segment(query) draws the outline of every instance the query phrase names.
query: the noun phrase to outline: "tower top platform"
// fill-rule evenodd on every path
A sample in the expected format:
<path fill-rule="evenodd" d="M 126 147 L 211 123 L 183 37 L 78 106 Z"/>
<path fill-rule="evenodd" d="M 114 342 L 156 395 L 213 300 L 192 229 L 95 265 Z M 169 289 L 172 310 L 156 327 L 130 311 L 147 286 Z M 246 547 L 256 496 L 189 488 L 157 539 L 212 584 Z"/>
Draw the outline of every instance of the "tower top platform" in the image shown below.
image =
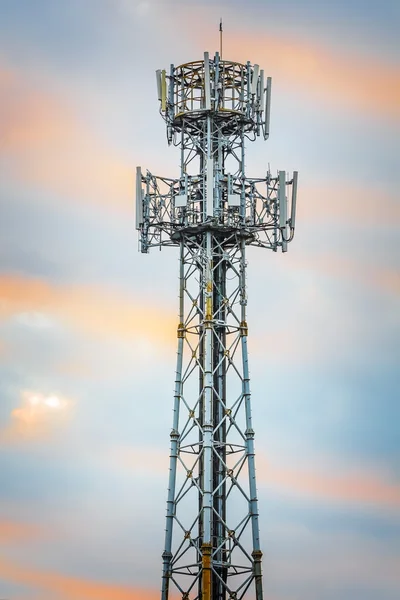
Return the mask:
<path fill-rule="evenodd" d="M 257 135 L 263 133 L 265 140 L 269 133 L 269 125 L 271 86 L 271 78 L 264 75 L 264 71 L 256 64 L 246 64 L 220 59 L 218 51 L 212 59 L 206 51 L 202 60 L 187 62 L 176 67 L 171 64 L 169 76 L 165 70 L 157 70 L 158 97 L 161 104 L 161 113 L 166 122 L 170 132 L 193 128 L 210 115 L 220 124 L 224 135 L 234 135 L 240 132 L 253 132 Z"/>

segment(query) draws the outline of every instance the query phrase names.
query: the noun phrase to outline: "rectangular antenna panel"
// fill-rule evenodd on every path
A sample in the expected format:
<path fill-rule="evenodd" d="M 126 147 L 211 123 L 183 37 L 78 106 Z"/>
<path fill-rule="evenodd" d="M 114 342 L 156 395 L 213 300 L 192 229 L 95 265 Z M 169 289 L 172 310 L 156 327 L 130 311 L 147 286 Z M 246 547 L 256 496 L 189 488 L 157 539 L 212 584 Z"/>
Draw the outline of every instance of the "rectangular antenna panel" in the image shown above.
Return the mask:
<path fill-rule="evenodd" d="M 293 175 L 292 192 L 291 213 L 290 224 L 293 229 L 294 229 L 295 225 L 296 209 L 297 189 L 298 177 L 298 172 L 294 170 Z"/>
<path fill-rule="evenodd" d="M 162 97 L 162 91 L 161 74 L 161 70 L 157 70 L 156 73 L 157 87 L 158 99 L 161 103 Z"/>
<path fill-rule="evenodd" d="M 207 158 L 207 170 L 206 193 L 206 212 L 207 216 L 214 216 L 214 180 L 213 158 Z"/>
<path fill-rule="evenodd" d="M 266 140 L 269 136 L 270 128 L 270 117 L 271 95 L 271 91 L 272 81 L 271 77 L 268 77 L 267 80 L 266 96 L 265 115 L 265 132 L 264 136 Z"/>
<path fill-rule="evenodd" d="M 282 252 L 287 252 L 287 242 L 285 241 L 287 238 L 287 208 L 286 185 L 286 171 L 279 171 L 278 195 L 279 207 L 279 225 L 281 230 L 282 238 Z"/>
<path fill-rule="evenodd" d="M 279 171 L 278 195 L 279 207 L 279 225 L 281 228 L 286 226 L 287 222 L 287 210 L 286 187 L 286 171 Z"/>
<path fill-rule="evenodd" d="M 139 165 L 136 169 L 136 229 L 139 229 L 143 222 L 143 200 L 142 183 L 142 179 L 141 168 Z"/>
<path fill-rule="evenodd" d="M 252 94 L 256 94 L 257 92 L 257 87 L 259 71 L 259 65 L 257 64 L 255 64 L 253 68 L 252 82 L 251 91 Z"/>
<path fill-rule="evenodd" d="M 183 194 L 179 195 L 176 195 L 175 198 L 175 207 L 177 208 L 186 207 L 187 205 L 187 201 L 188 199 L 187 194 Z"/>
<path fill-rule="evenodd" d="M 166 83 L 166 71 L 162 69 L 161 74 L 161 108 L 164 113 L 166 110 L 166 100 L 167 96 Z"/>
<path fill-rule="evenodd" d="M 264 70 L 261 70 L 260 73 L 260 85 L 259 104 L 259 108 L 260 112 L 264 110 L 264 94 L 265 96 L 264 89 Z"/>
<path fill-rule="evenodd" d="M 205 51 L 204 56 L 204 75 L 205 97 L 205 109 L 207 110 L 211 110 L 211 99 L 210 78 L 209 57 L 209 53 Z"/>

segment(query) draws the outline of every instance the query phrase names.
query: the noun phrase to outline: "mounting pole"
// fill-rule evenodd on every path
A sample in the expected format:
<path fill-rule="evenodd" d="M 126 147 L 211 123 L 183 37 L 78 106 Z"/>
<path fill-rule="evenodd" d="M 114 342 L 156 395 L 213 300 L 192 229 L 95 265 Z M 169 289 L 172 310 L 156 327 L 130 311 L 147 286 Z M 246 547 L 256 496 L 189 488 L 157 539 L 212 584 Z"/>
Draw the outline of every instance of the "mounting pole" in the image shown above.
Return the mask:
<path fill-rule="evenodd" d="M 220 20 L 220 25 L 219 29 L 220 33 L 220 59 L 222 60 L 223 41 L 223 26 L 222 17 Z"/>
<path fill-rule="evenodd" d="M 246 177 L 244 139 L 268 138 L 271 80 L 257 64 L 222 61 L 222 18 L 220 24 L 220 50 L 213 58 L 205 51 L 203 59 L 157 71 L 157 90 L 162 116 L 166 123 L 168 141 L 181 149 L 180 176 L 172 178 L 154 175 L 138 167 L 136 174 L 136 226 L 139 231 L 141 252 L 147 253 L 152 248 L 179 247 L 179 312 L 177 328 L 177 357 L 172 428 L 170 435 L 170 458 L 161 600 L 246 600 L 252 592 L 257 600 L 263 600 L 261 563 L 262 559 L 256 479 L 255 454 L 247 342 L 248 337 L 246 269 L 246 247 L 251 246 L 285 252 L 294 235 L 297 182 L 297 171 L 291 178 L 283 171 L 257 178 Z"/>

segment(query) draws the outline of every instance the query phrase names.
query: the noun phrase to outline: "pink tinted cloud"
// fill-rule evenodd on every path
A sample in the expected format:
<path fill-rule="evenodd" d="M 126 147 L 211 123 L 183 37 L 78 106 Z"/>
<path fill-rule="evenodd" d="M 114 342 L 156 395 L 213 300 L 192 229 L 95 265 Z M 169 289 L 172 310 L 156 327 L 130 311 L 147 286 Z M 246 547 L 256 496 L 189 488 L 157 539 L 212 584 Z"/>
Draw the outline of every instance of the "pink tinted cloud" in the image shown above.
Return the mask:
<path fill-rule="evenodd" d="M 0 155 L 9 173 L 21 181 L 43 187 L 62 196 L 83 201 L 103 203 L 124 210 L 130 209 L 133 201 L 133 168 L 84 123 L 75 110 L 49 90 L 34 84 L 24 73 L 12 70 L 6 65 L 0 63 Z"/>
<path fill-rule="evenodd" d="M 61 286 L 53 285 L 43 279 L 3 275 L 0 279 L 0 319 L 6 319 L 19 314 L 33 312 L 52 316 L 69 326 L 94 336 L 109 337 L 126 340 L 139 339 L 146 339 L 155 346 L 173 344 L 177 325 L 175 315 L 167 312 L 162 312 L 144 299 L 133 298 L 128 295 L 95 286 Z"/>
<path fill-rule="evenodd" d="M 20 442 L 33 441 L 46 439 L 60 432 L 67 424 L 72 416 L 74 402 L 58 394 L 44 394 L 39 391 L 23 390 L 20 394 L 19 405 L 10 412 L 9 421 L 3 428 L 0 428 L 0 444 L 12 444 Z"/>
<path fill-rule="evenodd" d="M 133 586 L 127 587 L 100 581 L 78 578 L 61 573 L 42 570 L 20 564 L 14 561 L 10 561 L 0 557 L 0 577 L 6 581 L 24 585 L 32 592 L 41 591 L 43 600 L 51 599 L 64 600 L 159 600 L 159 594 L 158 589 L 146 589 Z"/>
<path fill-rule="evenodd" d="M 370 57 L 341 52 L 340 46 L 334 49 L 317 42 L 291 37 L 284 33 L 278 36 L 270 33 L 254 31 L 250 34 L 234 26 L 224 41 L 224 59 L 242 62 L 248 59 L 266 69 L 268 75 L 276 78 L 280 84 L 291 90 L 297 95 L 299 91 L 315 97 L 324 109 L 328 107 L 335 110 L 342 108 L 363 113 L 374 119 L 397 119 L 400 115 L 400 77 L 398 69 L 392 64 L 374 59 Z M 211 51 L 217 49 L 217 38 L 207 25 L 196 29 L 193 34 L 198 36 L 198 44 Z"/>
<path fill-rule="evenodd" d="M 338 188 L 335 184 L 327 183 L 316 187 L 299 186 L 297 209 L 297 222 L 301 223 L 318 221 L 328 223 L 343 222 L 344 218 L 356 228 L 360 226 L 383 224 L 383 218 L 386 227 L 396 227 L 400 225 L 400 204 L 395 194 L 391 195 L 373 186 L 357 187 L 346 182 Z"/>
<path fill-rule="evenodd" d="M 384 266 L 363 260 L 364 261 L 355 260 L 350 257 L 343 258 L 335 255 L 321 254 L 315 254 L 301 257 L 297 255 L 290 256 L 289 266 L 297 270 L 309 270 L 317 272 L 323 275 L 341 279 L 345 281 L 349 280 L 360 285 L 365 285 L 395 296 L 400 296 L 400 273 L 397 269 Z"/>
<path fill-rule="evenodd" d="M 36 539 L 41 539 L 47 535 L 41 527 L 31 523 L 25 523 L 2 519 L 0 522 L 0 545 L 11 545 L 9 544 L 38 540 Z"/>
<path fill-rule="evenodd" d="M 258 485 L 264 489 L 272 487 L 285 490 L 296 495 L 302 495 L 332 502 L 337 502 L 373 505 L 380 507 L 400 508 L 400 484 L 392 481 L 380 472 L 364 470 L 352 471 L 348 469 L 341 472 L 326 471 L 291 467 L 268 460 L 266 456 L 261 453 L 256 453 L 256 460 Z M 152 473 L 157 476 L 167 476 L 169 462 L 168 453 L 152 448 L 147 449 L 132 447 L 120 447 L 111 449 L 107 456 L 107 465 L 136 472 L 142 470 Z"/>
<path fill-rule="evenodd" d="M 257 456 L 257 473 L 259 483 L 265 486 L 284 489 L 295 494 L 308 496 L 335 502 L 354 503 L 362 505 L 372 505 L 399 509 L 400 505 L 400 484 L 391 481 L 382 474 L 375 472 L 361 471 L 344 474 L 300 469 L 283 466 L 274 466 L 262 456 Z"/>

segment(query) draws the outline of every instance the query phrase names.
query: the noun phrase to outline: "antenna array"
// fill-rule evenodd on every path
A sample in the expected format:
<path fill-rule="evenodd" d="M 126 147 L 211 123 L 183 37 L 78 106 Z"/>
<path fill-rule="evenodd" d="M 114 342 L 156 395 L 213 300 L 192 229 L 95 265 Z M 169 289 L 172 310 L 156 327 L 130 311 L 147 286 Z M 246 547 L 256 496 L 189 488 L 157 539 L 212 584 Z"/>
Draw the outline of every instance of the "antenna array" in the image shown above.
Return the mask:
<path fill-rule="evenodd" d="M 139 231 L 141 251 L 146 253 L 153 247 L 178 246 L 180 254 L 178 342 L 166 525 L 165 547 L 163 556 L 162 600 L 240 600 L 254 588 L 256 600 L 263 599 L 254 446 L 247 347 L 246 247 L 250 245 L 285 252 L 294 235 L 297 185 L 297 171 L 290 178 L 284 170 L 258 178 L 247 178 L 245 170 L 245 141 L 269 136 L 271 94 L 271 81 L 258 66 L 222 60 L 218 52 L 212 59 L 207 52 L 202 60 L 170 67 L 169 74 L 164 70 L 157 71 L 157 89 L 161 115 L 165 121 L 168 143 L 180 148 L 180 177 L 171 178 L 145 173 L 138 166 L 136 184 L 136 226 Z"/>

